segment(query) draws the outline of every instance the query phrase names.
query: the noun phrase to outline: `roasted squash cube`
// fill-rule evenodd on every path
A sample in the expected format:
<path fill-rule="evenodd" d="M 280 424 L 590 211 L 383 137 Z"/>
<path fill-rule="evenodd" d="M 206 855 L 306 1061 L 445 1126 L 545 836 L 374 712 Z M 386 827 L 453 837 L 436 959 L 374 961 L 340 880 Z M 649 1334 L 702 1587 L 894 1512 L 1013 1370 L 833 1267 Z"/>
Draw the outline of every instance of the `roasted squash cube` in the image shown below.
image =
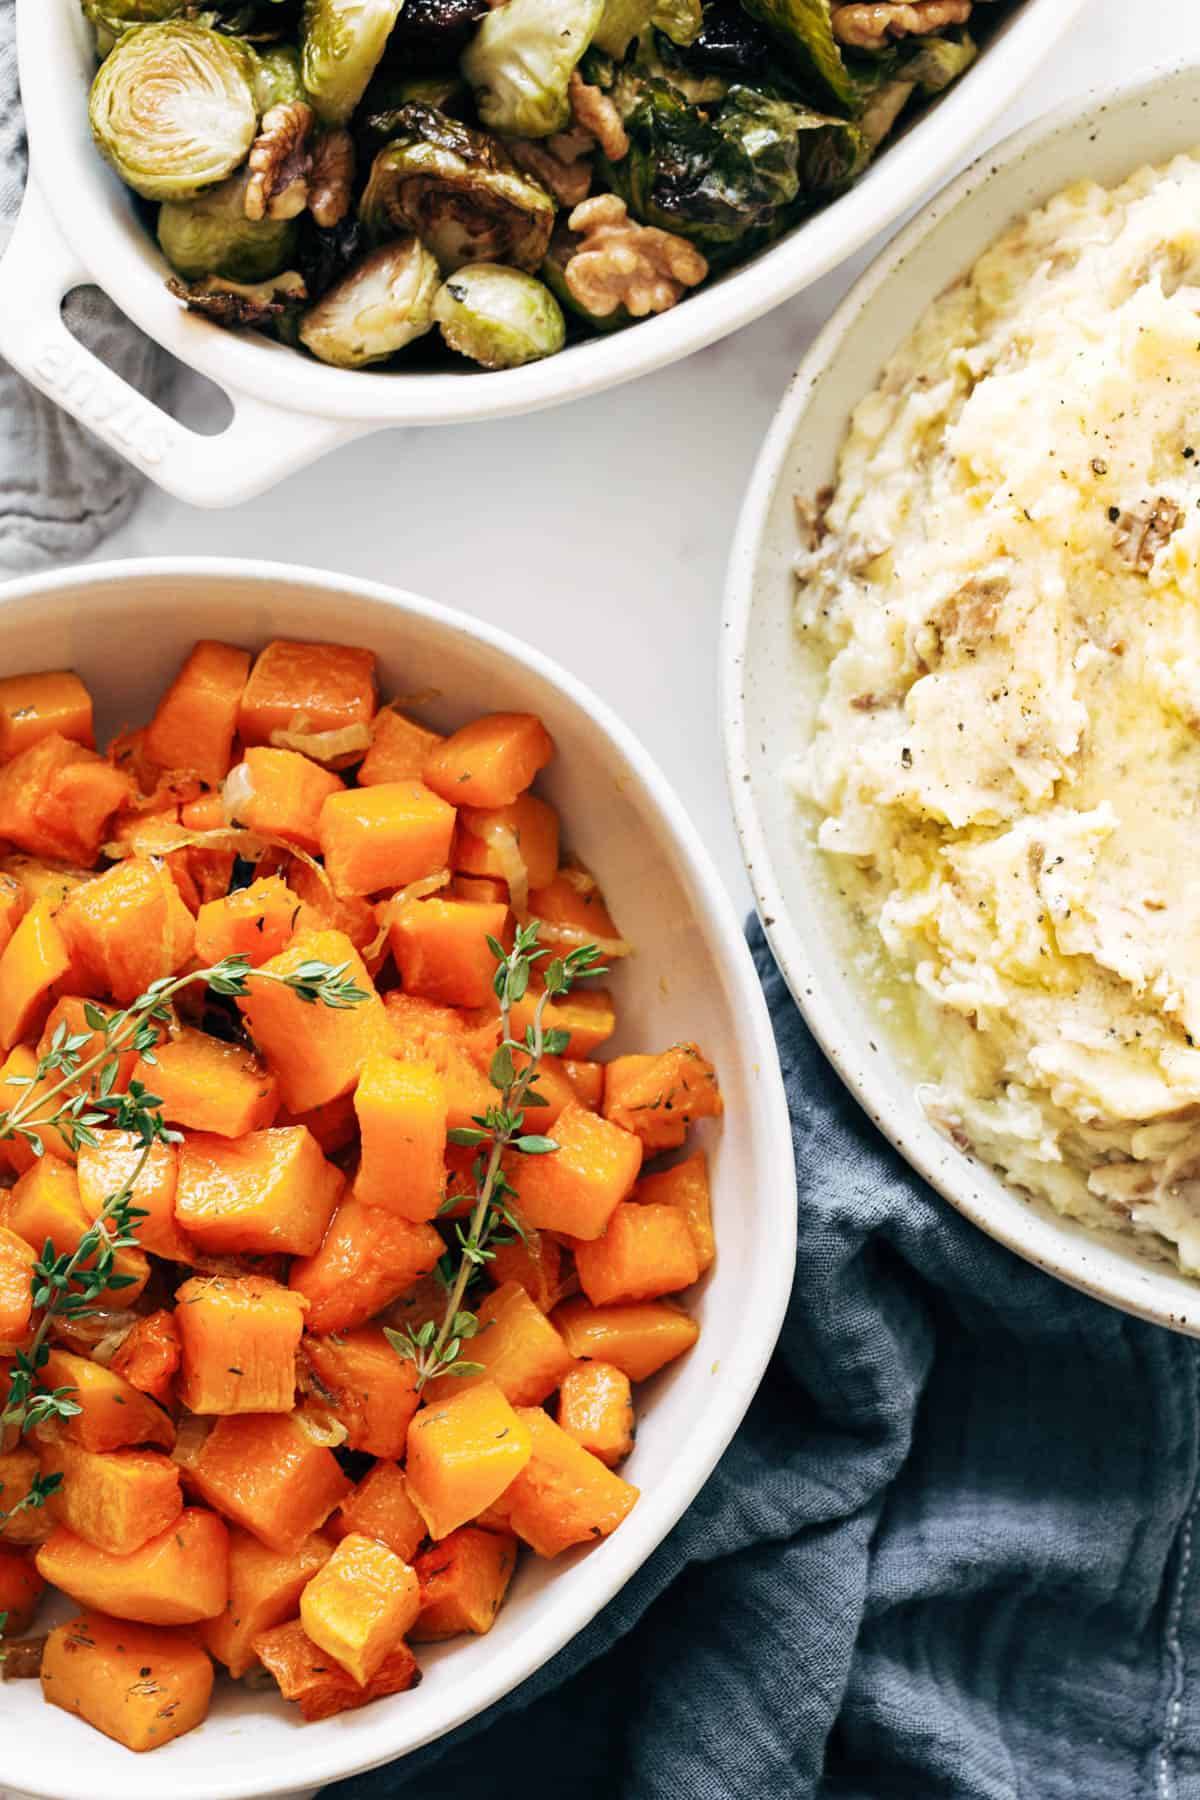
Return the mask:
<path fill-rule="evenodd" d="M 159 1626 L 189 1625 L 218 1616 L 228 1601 L 228 1534 L 224 1523 L 211 1512 L 186 1507 L 167 1529 L 127 1555 L 114 1555 L 94 1547 L 65 1527 L 59 1527 L 37 1553 L 37 1567 L 45 1579 L 80 1604 L 114 1617 Z"/>
<path fill-rule="evenodd" d="M 165 1530 L 177 1519 L 182 1509 L 179 1469 L 170 1458 L 154 1450 L 126 1449 L 104 1453 L 90 1451 L 65 1439 L 39 1443 L 38 1459 L 43 1476 L 62 1478 L 46 1504 L 51 1517 L 91 1544 L 114 1555 L 128 1555 Z"/>
<path fill-rule="evenodd" d="M 437 1641 L 466 1633 L 485 1635 L 490 1629 L 503 1602 L 516 1565 L 516 1540 L 511 1534 L 486 1531 L 465 1525 L 419 1556 L 415 1568 L 420 1587 L 420 1615 L 410 1634 L 418 1642 Z"/>
<path fill-rule="evenodd" d="M 94 752 L 55 733 L 49 733 L 0 768 L 0 837 L 34 856 L 86 866 L 94 864 L 111 818 L 133 796 L 133 781 Z"/>
<path fill-rule="evenodd" d="M 429 730 L 389 705 L 377 712 L 371 728 L 371 745 L 358 771 L 357 782 L 359 786 L 369 786 L 398 781 L 420 779 L 427 760 L 444 740 L 438 733 Z"/>
<path fill-rule="evenodd" d="M 175 1428 L 169 1416 L 150 1399 L 138 1391 L 115 1370 L 56 1346 L 50 1348 L 45 1362 L 38 1375 L 38 1386 L 46 1390 L 67 1389 L 79 1412 L 57 1423 L 63 1436 L 91 1451 L 105 1452 L 137 1445 L 152 1445 L 170 1449 L 175 1441 Z"/>
<path fill-rule="evenodd" d="M 559 838 L 559 818 L 553 807 L 533 794 L 523 794 L 509 806 L 488 810 L 465 805 L 459 812 L 453 859 L 455 869 L 473 875 L 509 880 L 514 852 L 524 869 L 526 889 L 539 889 L 553 880 L 558 866 Z"/>
<path fill-rule="evenodd" d="M 76 1251 L 92 1224 L 82 1205 L 75 1168 L 56 1157 L 46 1155 L 21 1176 L 11 1191 L 7 1208 L 8 1226 L 39 1252 L 49 1239 L 59 1253 Z M 149 1262 L 141 1250 L 123 1247 L 115 1252 L 112 1280 L 104 1292 L 105 1304 L 120 1309 L 132 1305 L 144 1288 L 149 1277 Z M 95 1259 L 91 1257 L 84 1267 L 90 1267 Z"/>
<path fill-rule="evenodd" d="M 541 1312 L 548 1313 L 562 1296 L 562 1247 L 557 1239 L 524 1225 L 524 1236 L 497 1244 L 486 1272 L 490 1280 L 500 1287 L 507 1283 L 518 1283 Z"/>
<path fill-rule="evenodd" d="M 366 1206 L 352 1197 L 343 1201 L 334 1215 L 321 1246 L 313 1256 L 298 1259 L 291 1267 L 289 1285 L 309 1302 L 308 1329 L 317 1334 L 340 1332 L 367 1321 L 436 1266 L 445 1246 L 432 1224 L 411 1222 L 381 1208 Z"/>
<path fill-rule="evenodd" d="M 279 1090 L 272 1072 L 247 1050 L 186 1026 L 155 1046 L 153 1063 L 139 1059 L 134 1077 L 161 1100 L 163 1116 L 173 1125 L 230 1138 L 269 1128 L 279 1108 Z"/>
<path fill-rule="evenodd" d="M 327 871 L 337 894 L 364 895 L 406 886 L 447 867 L 455 822 L 455 809 L 419 781 L 403 781 L 332 793 L 324 802 L 320 816 L 320 845 Z"/>
<path fill-rule="evenodd" d="M 7 1051 L 20 1040 L 37 1035 L 47 1017 L 60 984 L 71 972 L 71 956 L 49 900 L 36 901 L 20 920 L 0 957 L 0 1047 Z"/>
<path fill-rule="evenodd" d="M 227 1668 L 232 1677 L 239 1680 L 258 1661 L 252 1646 L 254 1638 L 296 1615 L 302 1591 L 333 1553 L 333 1541 L 317 1533 L 307 1538 L 295 1552 L 285 1554 L 268 1548 L 250 1534 L 235 1527 L 228 1528 L 228 1602 L 222 1613 L 205 1624 L 199 1636 L 210 1654 Z"/>
<path fill-rule="evenodd" d="M 619 940 L 620 933 L 597 884 L 586 870 L 576 866 L 558 870 L 546 883 L 533 885 L 529 897 L 530 914 L 551 926 L 563 927 L 580 934 L 578 942 L 598 942 Z"/>
<path fill-rule="evenodd" d="M 632 1196 L 633 1202 L 668 1205 L 677 1208 L 687 1223 L 696 1253 L 699 1271 L 702 1275 L 715 1259 L 715 1237 L 712 1218 L 711 1197 L 707 1158 L 703 1151 L 698 1151 L 685 1160 L 662 1172 L 644 1175 L 639 1179 Z"/>
<path fill-rule="evenodd" d="M 192 958 L 195 933 L 194 922 L 163 862 L 135 855 L 69 892 L 56 917 L 75 971 L 90 992 L 111 996 L 126 1007 L 155 980 L 178 973 Z"/>
<path fill-rule="evenodd" d="M 523 713 L 496 713 L 475 719 L 448 738 L 432 753 L 425 764 L 424 777 L 429 786 L 454 805 L 493 808 L 509 806 L 525 791 L 554 754 L 554 742 L 537 716 Z"/>
<path fill-rule="evenodd" d="M 421 1679 L 415 1658 L 405 1643 L 399 1644 L 365 1685 L 359 1683 L 310 1640 L 298 1618 L 257 1636 L 253 1646 L 262 1663 L 274 1677 L 284 1698 L 296 1703 L 305 1722 L 316 1722 L 369 1704 L 376 1699 L 408 1690 Z"/>
<path fill-rule="evenodd" d="M 133 1222 L 140 1245 L 150 1254 L 178 1262 L 189 1262 L 195 1251 L 176 1223 L 175 1212 L 179 1154 L 176 1143 L 156 1143 L 150 1146 L 145 1162 L 141 1162 L 143 1147 L 134 1133 L 91 1127 L 96 1144 L 79 1147 L 77 1173 L 80 1201 L 88 1220 L 96 1220 L 111 1195 L 119 1191 L 141 1163 L 133 1198 L 135 1206 L 147 1215 Z"/>
<path fill-rule="evenodd" d="M 239 734 L 247 746 L 270 744 L 278 731 L 311 735 L 360 728 L 365 748 L 376 705 L 373 652 L 362 648 L 338 644 L 274 640 L 259 653 L 243 695 L 239 715 Z"/>
<path fill-rule="evenodd" d="M 230 776 L 225 792 L 237 824 L 258 833 L 280 839 L 312 855 L 320 851 L 319 820 L 326 799 L 345 790 L 341 777 L 294 750 L 257 746 L 246 749 L 243 761 Z"/>
<path fill-rule="evenodd" d="M 290 941 L 304 906 L 279 875 L 258 878 L 248 886 L 202 905 L 196 919 L 195 954 L 206 967 L 232 956 L 245 956 L 255 968 L 281 952 Z"/>
<path fill-rule="evenodd" d="M 49 671 L 0 678 L 0 762 L 7 762 L 51 732 L 90 749 L 94 748 L 93 711 L 91 696 L 78 675 L 68 671 Z"/>
<path fill-rule="evenodd" d="M 28 908 L 30 901 L 25 889 L 13 874 L 0 870 L 0 955 L 7 946 L 21 919 Z"/>
<path fill-rule="evenodd" d="M 546 1155 L 517 1158 L 509 1174 L 519 1194 L 519 1210 L 523 1218 L 538 1229 L 556 1231 L 586 1241 L 602 1236 L 617 1206 L 630 1194 L 640 1169 L 643 1154 L 641 1140 L 575 1102 L 561 1112 L 553 1133 L 559 1149 Z"/>
<path fill-rule="evenodd" d="M 631 1055 L 615 1059 L 607 1065 L 603 1115 L 639 1137 L 650 1154 L 682 1145 L 689 1125 L 697 1119 L 721 1116 L 723 1104 L 714 1069 L 694 1044 L 681 1043 L 658 1055 Z"/>
<path fill-rule="evenodd" d="M 354 1189 L 356 1199 L 418 1223 L 436 1217 L 443 1192 L 447 1108 L 445 1082 L 432 1064 L 399 1060 L 377 1053 L 368 1058 L 355 1091 L 354 1102 L 362 1144 L 361 1161 Z"/>
<path fill-rule="evenodd" d="M 251 1132 L 234 1139 L 195 1132 L 186 1135 L 180 1153 L 175 1207 L 177 1223 L 195 1243 L 212 1253 L 310 1255 L 320 1246 L 339 1199 L 345 1178 L 323 1155 L 315 1139 L 304 1126 L 291 1126 Z"/>
<path fill-rule="evenodd" d="M 0 1542 L 12 1546 L 34 1545 L 43 1541 L 53 1527 L 53 1520 L 46 1507 L 14 1511 L 29 1492 L 40 1471 L 39 1455 L 27 1444 L 22 1443 L 9 1450 L 0 1450 L 0 1522 Z"/>
<path fill-rule="evenodd" d="M 293 1417 L 280 1414 L 220 1418 L 189 1467 L 189 1479 L 201 1498 L 230 1521 L 253 1534 L 270 1549 L 293 1555 L 346 1497 L 352 1487 L 330 1450 L 313 1443 Z"/>
<path fill-rule="evenodd" d="M 699 1278 L 699 1262 L 691 1232 L 681 1210 L 666 1204 L 622 1202 L 613 1212 L 603 1237 L 576 1244 L 575 1263 L 581 1286 L 593 1305 L 651 1299 L 686 1288 Z"/>
<path fill-rule="evenodd" d="M 277 1283 L 256 1275 L 241 1278 L 200 1276 L 187 1281 L 177 1292 L 176 1316 L 182 1352 L 180 1392 L 183 1404 L 194 1413 L 223 1415 L 289 1413 L 295 1405 L 296 1357 L 303 1329 L 305 1305 L 298 1295 Z"/>
<path fill-rule="evenodd" d="M 24 1346 L 29 1335 L 32 1315 L 32 1281 L 37 1255 L 32 1246 L 21 1237 L 4 1226 L 0 1226 L 0 1350 L 10 1351 Z"/>
<path fill-rule="evenodd" d="M 347 1429 L 347 1448 L 386 1458 L 402 1457 L 406 1445 L 408 1425 L 418 1406 L 415 1365 L 397 1355 L 380 1327 L 365 1326 L 330 1337 L 305 1336 L 303 1347 L 306 1383 L 314 1405 L 330 1413 Z"/>
<path fill-rule="evenodd" d="M 568 1035 L 568 1052 L 575 1060 L 589 1057 L 614 1034 L 616 1027 L 616 1016 L 612 995 L 608 990 L 588 986 L 546 1003 L 543 1015 L 544 1028 L 565 1031 Z M 513 1037 L 522 1040 L 542 996 L 542 988 L 534 980 L 523 998 L 512 1007 Z"/>
<path fill-rule="evenodd" d="M 77 1716 L 133 1752 L 155 1750 L 198 1726 L 208 1713 L 214 1677 L 210 1659 L 186 1632 L 136 1625 L 87 1612 L 49 1633 L 40 1672 L 44 1697 L 51 1704 Z"/>
<path fill-rule="evenodd" d="M 393 902 L 388 909 L 390 946 L 406 992 L 452 1006 L 483 1007 L 492 997 L 496 960 L 488 942 L 489 937 L 508 946 L 512 940 L 512 917 L 506 904 L 482 904 L 435 896 L 427 899 Z"/>
<path fill-rule="evenodd" d="M 486 1380 L 493 1382 L 514 1407 L 540 1404 L 558 1387 L 573 1360 L 561 1336 L 520 1285 L 512 1281 L 490 1293 L 478 1307 L 479 1331 L 463 1354 L 483 1366 L 483 1374 L 476 1376 L 446 1374 L 428 1385 L 426 1394 L 433 1405 L 470 1385 Z"/>
<path fill-rule="evenodd" d="M 45 1585 L 30 1553 L 0 1546 L 0 1614 L 4 1619 L 3 1636 L 11 1640 L 24 1635 L 33 1622 Z"/>
<path fill-rule="evenodd" d="M 300 1620 L 309 1637 L 359 1683 L 365 1686 L 390 1654 L 397 1649 L 416 1620 L 420 1607 L 420 1592 L 416 1572 L 382 1542 L 353 1532 L 340 1541 L 331 1557 L 303 1591 L 300 1601 Z"/>
<path fill-rule="evenodd" d="M 275 982 L 252 981 L 248 995 L 237 1002 L 250 1032 L 276 1076 L 285 1106 L 295 1115 L 351 1092 L 371 1051 L 384 1047 L 388 1033 L 383 1008 L 360 956 L 344 933 L 323 930 L 298 932 L 284 951 L 261 966 L 270 973 L 284 977 L 313 960 L 340 969 L 367 997 L 351 1007 L 336 1009 L 308 1004 L 293 991 Z"/>
<path fill-rule="evenodd" d="M 574 1545 L 607 1537 L 625 1518 L 639 1498 L 639 1490 L 616 1475 L 538 1408 L 520 1409 L 519 1416 L 529 1432 L 533 1454 L 506 1493 L 504 1503 L 512 1529 L 542 1557 L 551 1557 Z"/>
<path fill-rule="evenodd" d="M 425 1525 L 408 1492 L 406 1477 L 398 1462 L 382 1460 L 376 1462 L 346 1499 L 330 1523 L 330 1531 L 336 1538 L 355 1532 L 384 1543 L 406 1562 L 411 1563 L 426 1534 Z"/>
<path fill-rule="evenodd" d="M 494 1381 L 482 1381 L 417 1413 L 408 1429 L 407 1474 L 410 1495 L 424 1519 L 431 1538 L 440 1539 L 477 1516 L 509 1487 L 532 1453 L 528 1424 L 516 1413 Z"/>
<path fill-rule="evenodd" d="M 165 1407 L 173 1398 L 174 1380 L 181 1362 L 181 1343 L 174 1312 L 161 1309 L 137 1320 L 112 1357 L 110 1369 L 124 1378 L 137 1391 L 148 1395 Z"/>
<path fill-rule="evenodd" d="M 147 759 L 161 769 L 192 773 L 209 786 L 216 787 L 230 768 L 239 706 L 250 668 L 250 655 L 239 648 L 215 641 L 198 641 L 157 707 L 144 736 L 143 747 Z"/>
<path fill-rule="evenodd" d="M 634 1439 L 635 1417 L 629 1376 L 612 1364 L 582 1361 L 565 1376 L 561 1385 L 557 1415 L 558 1423 L 566 1433 L 607 1466 L 612 1468 L 632 1451 Z"/>
<path fill-rule="evenodd" d="M 574 1356 L 613 1364 L 635 1382 L 647 1379 L 655 1372 L 690 1349 L 700 1334 L 697 1322 L 679 1306 L 663 1300 L 593 1307 L 586 1299 L 570 1299 L 557 1306 L 551 1318 Z"/>

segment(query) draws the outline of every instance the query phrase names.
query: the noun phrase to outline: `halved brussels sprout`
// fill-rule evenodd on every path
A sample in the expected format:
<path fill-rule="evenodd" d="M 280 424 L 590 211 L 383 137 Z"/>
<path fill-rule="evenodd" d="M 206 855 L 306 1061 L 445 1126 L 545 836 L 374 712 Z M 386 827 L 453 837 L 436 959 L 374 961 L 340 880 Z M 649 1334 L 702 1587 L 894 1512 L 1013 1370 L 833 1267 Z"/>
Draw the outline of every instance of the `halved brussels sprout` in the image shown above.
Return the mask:
<path fill-rule="evenodd" d="M 402 230 L 415 230 L 447 274 L 472 262 L 497 261 L 532 271 L 541 261 L 553 227 L 556 204 L 539 184 L 516 170 L 498 141 L 424 105 L 414 104 L 395 114 L 397 136 L 375 159 L 361 205 L 362 220 L 377 243 Z"/>
<path fill-rule="evenodd" d="M 345 125 L 359 103 L 378 64 L 404 0 L 305 0 L 302 24 L 301 66 L 303 82 L 318 117 L 327 124 Z"/>
<path fill-rule="evenodd" d="M 565 325 L 561 308 L 546 286 L 529 274 L 510 267 L 485 263 L 465 266 L 450 277 L 438 290 L 432 312 L 446 342 L 452 349 L 489 369 L 514 368 L 560 351 L 565 341 Z"/>
<path fill-rule="evenodd" d="M 189 0 L 83 0 L 83 14 L 97 29 L 106 32 L 115 38 L 131 26 L 148 23 L 155 23 L 179 17 L 193 10 Z"/>
<path fill-rule="evenodd" d="M 274 106 L 304 101 L 306 96 L 301 77 L 299 52 L 293 45 L 279 44 L 259 51 L 257 56 L 256 95 L 260 113 L 264 115 Z"/>
<path fill-rule="evenodd" d="M 810 81 L 814 78 L 844 106 L 857 111 L 862 97 L 855 75 L 848 66 L 833 32 L 830 0 L 741 0 L 746 12 L 763 26 L 791 63 L 802 80 Z"/>
<path fill-rule="evenodd" d="M 542 137 L 564 129 L 569 120 L 568 86 L 571 75 L 599 26 L 606 0 L 508 0 L 488 13 L 462 59 L 462 71 L 475 93 L 480 119 L 489 129 L 522 137 Z"/>
<path fill-rule="evenodd" d="M 258 283 L 269 279 L 295 263 L 298 232 L 296 220 L 247 219 L 244 200 L 249 177 L 244 170 L 190 200 L 166 202 L 160 207 L 157 230 L 159 246 L 178 274 L 191 282 L 211 273 L 239 283 Z"/>
<path fill-rule="evenodd" d="M 256 59 L 244 44 L 186 19 L 134 27 L 124 33 L 98 71 L 91 92 L 89 118 L 97 144 L 126 184 L 145 199 L 171 200 L 191 197 L 225 178 L 244 161 L 256 137 L 259 115 L 253 87 Z"/>
<path fill-rule="evenodd" d="M 299 339 L 318 359 L 342 368 L 356 368 L 385 360 L 433 327 L 433 304 L 441 279 L 436 261 L 415 236 L 409 236 L 380 247 L 356 266 L 307 311 L 300 324 Z"/>

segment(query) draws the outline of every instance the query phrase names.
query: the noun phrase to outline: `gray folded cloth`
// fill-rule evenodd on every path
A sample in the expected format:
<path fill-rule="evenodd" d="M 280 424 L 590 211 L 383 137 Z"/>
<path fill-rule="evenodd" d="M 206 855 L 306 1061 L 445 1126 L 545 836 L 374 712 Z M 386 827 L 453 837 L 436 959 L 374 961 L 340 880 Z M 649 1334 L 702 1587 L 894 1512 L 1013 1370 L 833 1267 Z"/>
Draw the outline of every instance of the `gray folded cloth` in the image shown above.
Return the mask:
<path fill-rule="evenodd" d="M 125 520 L 144 483 L 140 475 L 0 361 L 0 573 L 14 574 L 85 555 Z M 100 358 L 145 395 L 162 404 L 170 391 L 172 361 L 128 322 L 97 289 L 87 287 L 69 297 L 64 316 L 69 328 Z M 14 0 L 0 0 L 0 253 L 7 245 L 23 196 L 27 157 L 17 75 Z"/>

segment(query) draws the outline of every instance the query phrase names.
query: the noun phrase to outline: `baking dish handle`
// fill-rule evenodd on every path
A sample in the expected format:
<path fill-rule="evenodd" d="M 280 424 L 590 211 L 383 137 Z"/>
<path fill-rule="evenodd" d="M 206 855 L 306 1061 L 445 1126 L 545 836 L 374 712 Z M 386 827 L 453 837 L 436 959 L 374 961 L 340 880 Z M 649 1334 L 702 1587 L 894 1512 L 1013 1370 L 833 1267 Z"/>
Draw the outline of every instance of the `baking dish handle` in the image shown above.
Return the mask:
<path fill-rule="evenodd" d="M 26 379 L 166 491 L 198 507 L 225 507 L 251 498 L 369 427 L 332 421 L 271 406 L 244 394 L 225 390 L 234 410 L 230 425 L 217 435 L 205 436 L 182 425 L 107 367 L 69 332 L 61 317 L 62 300 L 73 289 L 94 279 L 62 237 L 32 176 L 13 235 L 0 263 L 0 354 Z"/>

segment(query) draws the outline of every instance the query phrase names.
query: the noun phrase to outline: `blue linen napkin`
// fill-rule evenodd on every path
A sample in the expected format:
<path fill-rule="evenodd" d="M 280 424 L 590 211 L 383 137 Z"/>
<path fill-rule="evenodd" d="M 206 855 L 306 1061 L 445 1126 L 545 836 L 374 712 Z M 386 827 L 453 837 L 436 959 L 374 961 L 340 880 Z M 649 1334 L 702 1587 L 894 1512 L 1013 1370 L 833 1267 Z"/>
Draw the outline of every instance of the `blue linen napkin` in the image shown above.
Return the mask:
<path fill-rule="evenodd" d="M 1200 1478 L 1200 1362 L 1194 1342 L 1123 1316 L 1052 1281 L 985 1238 L 935 1195 L 879 1136 L 828 1067 L 799 1018 L 755 923 L 750 940 L 773 1015 L 791 1107 L 799 1184 L 799 1253 L 792 1299 L 777 1354 L 742 1429 L 692 1509 L 647 1565 L 586 1632 L 508 1699 L 437 1746 L 326 1791 L 325 1800 L 524 1800 L 549 1794 L 579 1800 L 1183 1800 L 1200 1795 L 1200 1544 L 1194 1541 Z"/>

